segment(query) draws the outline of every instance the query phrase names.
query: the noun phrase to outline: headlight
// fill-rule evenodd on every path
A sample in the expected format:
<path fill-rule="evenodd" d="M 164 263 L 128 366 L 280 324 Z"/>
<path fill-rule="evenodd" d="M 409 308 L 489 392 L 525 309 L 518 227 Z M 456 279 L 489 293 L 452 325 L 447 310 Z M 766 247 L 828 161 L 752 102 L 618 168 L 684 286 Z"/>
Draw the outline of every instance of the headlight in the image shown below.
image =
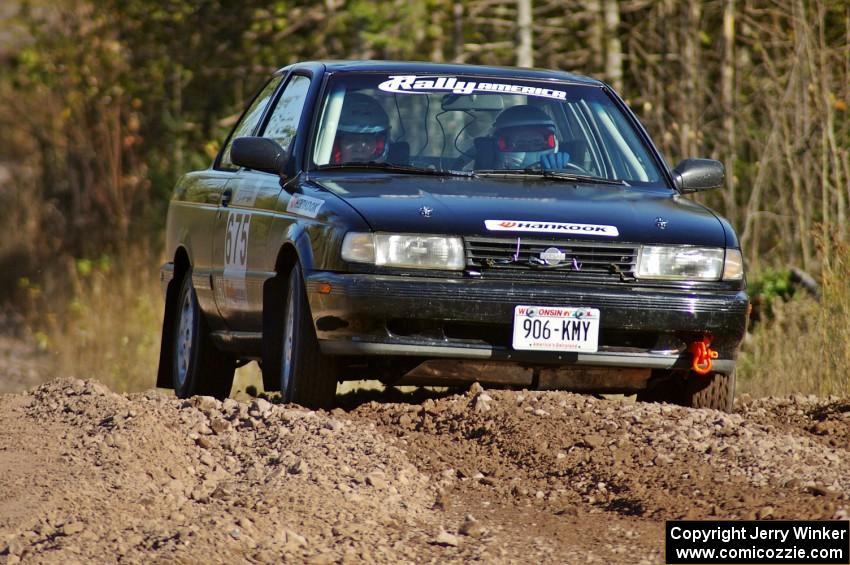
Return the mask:
<path fill-rule="evenodd" d="M 682 246 L 642 246 L 639 253 L 637 264 L 637 277 L 647 279 L 690 280 L 704 281 L 719 280 L 724 272 L 724 248 L 706 248 Z"/>
<path fill-rule="evenodd" d="M 380 266 L 402 267 L 426 269 L 461 270 L 465 267 L 465 253 L 462 239 L 458 237 L 412 234 L 360 233 L 351 232 L 344 237 L 341 254 L 344 260 L 353 262 L 370 263 Z"/>

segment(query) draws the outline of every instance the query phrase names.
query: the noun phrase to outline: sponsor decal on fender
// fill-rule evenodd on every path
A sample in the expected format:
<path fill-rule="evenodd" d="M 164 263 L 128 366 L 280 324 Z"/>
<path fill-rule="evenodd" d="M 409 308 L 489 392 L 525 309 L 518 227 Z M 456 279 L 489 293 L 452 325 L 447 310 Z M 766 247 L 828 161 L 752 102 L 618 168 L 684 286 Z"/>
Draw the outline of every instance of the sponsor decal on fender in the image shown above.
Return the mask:
<path fill-rule="evenodd" d="M 506 83 L 480 82 L 465 80 L 460 80 L 456 77 L 448 77 L 405 75 L 395 75 L 380 84 L 378 88 L 382 91 L 396 93 L 412 93 L 427 91 L 449 91 L 455 94 L 468 95 L 478 92 L 516 94 L 562 100 L 566 100 L 567 95 L 565 91 L 534 86 Z"/>
<path fill-rule="evenodd" d="M 614 237 L 619 235 L 618 229 L 615 226 L 603 225 L 569 223 L 505 220 L 485 220 L 485 226 L 487 230 L 492 231 L 534 232 L 551 233 L 565 233 L 579 235 Z"/>
<path fill-rule="evenodd" d="M 287 207 L 287 211 L 293 213 L 312 218 L 316 217 L 320 209 L 324 203 L 324 200 L 303 195 L 298 195 L 296 194 L 291 197 Z"/>

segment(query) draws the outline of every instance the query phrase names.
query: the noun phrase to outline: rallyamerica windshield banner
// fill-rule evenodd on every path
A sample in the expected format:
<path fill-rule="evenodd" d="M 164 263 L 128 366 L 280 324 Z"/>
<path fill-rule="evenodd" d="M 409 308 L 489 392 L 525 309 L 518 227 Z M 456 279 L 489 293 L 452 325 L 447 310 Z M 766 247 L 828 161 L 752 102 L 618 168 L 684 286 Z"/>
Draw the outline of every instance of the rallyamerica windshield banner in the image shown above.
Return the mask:
<path fill-rule="evenodd" d="M 395 75 L 378 85 L 378 89 L 386 92 L 411 94 L 421 92 L 445 91 L 461 95 L 470 95 L 477 92 L 484 93 L 491 93 L 516 94 L 562 100 L 566 100 L 567 95 L 565 91 L 535 86 L 524 85 L 507 82 L 485 82 L 471 81 L 464 77 L 460 78 L 452 76 Z"/>
<path fill-rule="evenodd" d="M 850 532 L 847 521 L 785 521 L 781 520 L 745 521 L 670 521 L 666 522 L 665 561 L 668 565 L 757 564 L 763 565 L 782 564 L 818 565 L 837 564 L 847 565 L 850 561 Z"/>

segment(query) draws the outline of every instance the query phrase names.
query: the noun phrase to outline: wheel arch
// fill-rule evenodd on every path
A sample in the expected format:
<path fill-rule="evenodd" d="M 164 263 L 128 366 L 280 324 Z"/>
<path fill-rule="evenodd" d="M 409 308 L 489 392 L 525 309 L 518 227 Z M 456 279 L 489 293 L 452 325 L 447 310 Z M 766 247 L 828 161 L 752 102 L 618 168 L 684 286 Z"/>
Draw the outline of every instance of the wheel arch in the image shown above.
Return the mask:
<path fill-rule="evenodd" d="M 174 259 L 175 279 L 179 277 L 182 278 L 191 267 L 191 262 L 188 251 L 184 246 L 179 246 L 175 252 Z"/>
<path fill-rule="evenodd" d="M 287 242 L 282 245 L 277 254 L 274 268 L 275 276 L 266 280 L 263 287 L 262 332 L 262 353 L 263 383 L 265 391 L 279 390 L 280 382 L 275 370 L 277 363 L 276 359 L 278 342 L 282 339 L 282 323 L 281 314 L 285 306 L 287 286 L 287 276 L 295 264 L 301 262 L 301 255 L 294 244 Z"/>
<path fill-rule="evenodd" d="M 191 269 L 191 262 L 188 251 L 180 245 L 175 252 L 173 259 L 173 275 L 167 286 L 165 294 L 165 301 L 159 362 L 157 374 L 156 387 L 163 388 L 173 388 L 173 337 L 175 321 L 175 305 L 183 278 Z"/>

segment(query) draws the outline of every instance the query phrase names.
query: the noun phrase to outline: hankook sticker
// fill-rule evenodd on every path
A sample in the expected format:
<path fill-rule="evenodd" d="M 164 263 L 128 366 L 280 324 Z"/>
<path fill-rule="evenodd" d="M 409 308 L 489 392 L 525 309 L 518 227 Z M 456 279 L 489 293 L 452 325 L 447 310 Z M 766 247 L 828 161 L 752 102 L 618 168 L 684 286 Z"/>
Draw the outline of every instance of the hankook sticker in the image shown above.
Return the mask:
<path fill-rule="evenodd" d="M 291 197 L 287 207 L 287 211 L 293 213 L 312 218 L 316 217 L 320 209 L 324 203 L 324 200 L 307 196 L 295 194 Z"/>
<path fill-rule="evenodd" d="M 567 95 L 566 91 L 534 86 L 507 83 L 483 82 L 460 80 L 456 77 L 403 75 L 395 75 L 380 84 L 378 88 L 386 92 L 411 94 L 426 91 L 449 91 L 455 94 L 468 95 L 478 92 L 516 94 L 562 100 L 566 100 Z"/>
<path fill-rule="evenodd" d="M 615 237 L 619 235 L 618 229 L 614 226 L 571 223 L 545 222 L 505 220 L 485 220 L 485 226 L 487 230 L 494 231 L 532 232 L 555 233 L 567 233 L 579 235 L 590 235 L 610 237 Z"/>

